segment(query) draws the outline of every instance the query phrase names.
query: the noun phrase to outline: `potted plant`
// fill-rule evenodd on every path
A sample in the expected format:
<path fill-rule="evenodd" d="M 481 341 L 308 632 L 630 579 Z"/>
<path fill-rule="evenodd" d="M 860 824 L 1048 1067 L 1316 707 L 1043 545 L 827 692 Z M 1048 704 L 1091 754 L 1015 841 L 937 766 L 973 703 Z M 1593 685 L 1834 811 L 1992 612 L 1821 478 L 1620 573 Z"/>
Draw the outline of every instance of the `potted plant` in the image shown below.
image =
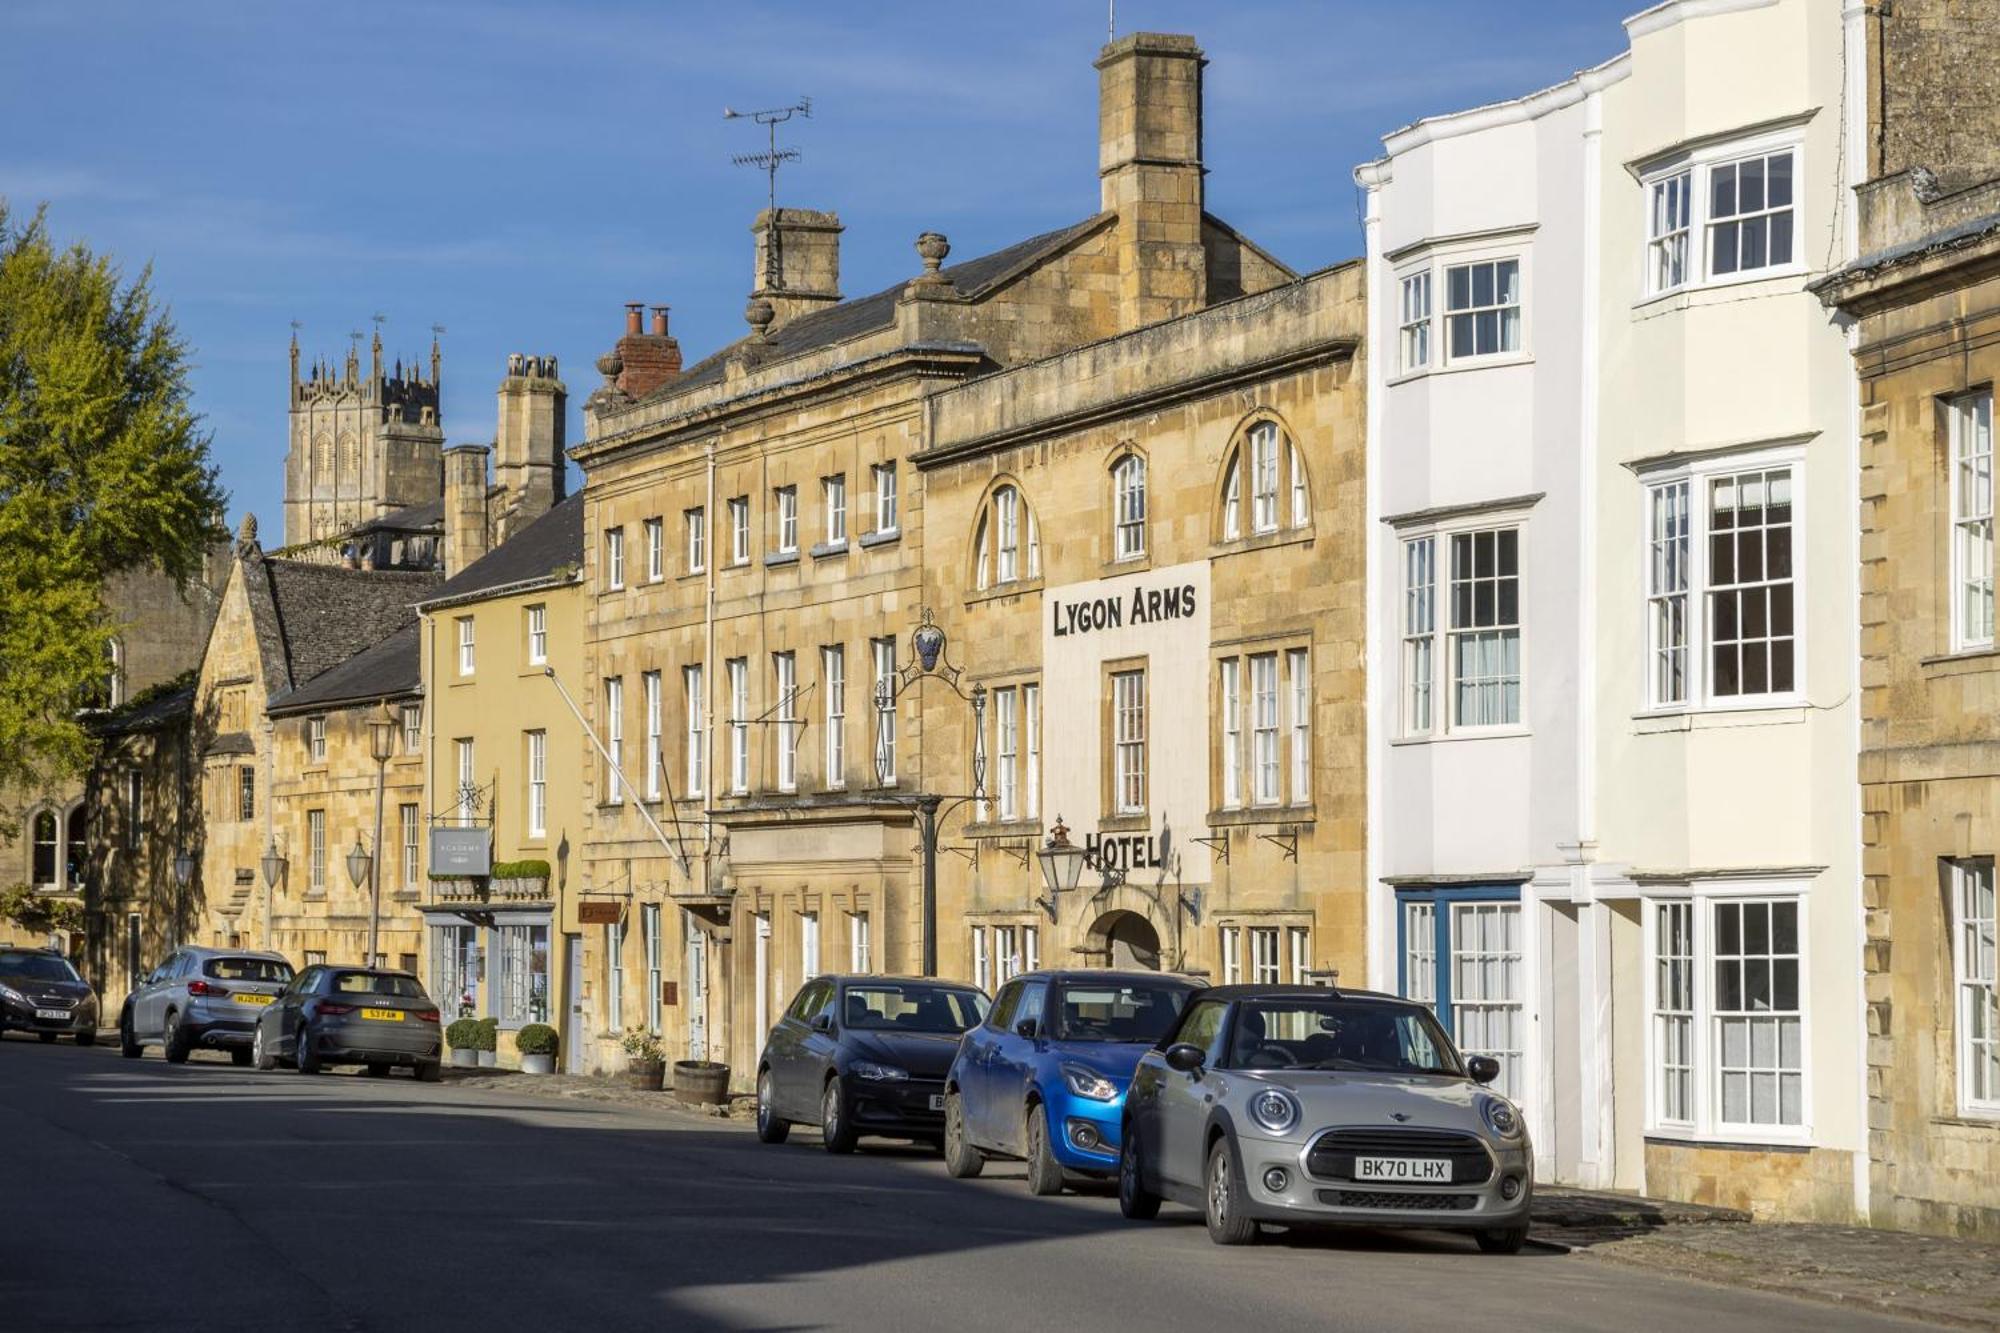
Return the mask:
<path fill-rule="evenodd" d="M 479 1068 L 497 1067 L 498 1019 L 489 1017 L 474 1020 L 477 1031 L 477 1041 L 475 1046 Z"/>
<path fill-rule="evenodd" d="M 517 1031 L 515 1042 L 521 1058 L 520 1065 L 522 1072 L 533 1074 L 554 1074 L 559 1038 L 557 1032 L 547 1024 L 533 1023 Z"/>
<path fill-rule="evenodd" d="M 622 1035 L 621 1048 L 627 1058 L 625 1075 L 628 1085 L 636 1089 L 658 1092 L 663 1087 L 665 1070 L 664 1052 L 657 1036 L 644 1029 L 629 1029 Z"/>
<path fill-rule="evenodd" d="M 681 1060 L 674 1064 L 674 1090 L 676 1098 L 683 1103 L 694 1105 L 719 1105 L 728 1103 L 730 1069 L 726 1063 L 703 1060 Z"/>
<path fill-rule="evenodd" d="M 491 898 L 526 901 L 546 899 L 551 870 L 549 862 L 539 859 L 497 862 L 492 865 L 489 883 Z"/>
<path fill-rule="evenodd" d="M 479 1065 L 478 1045 L 480 1040 L 479 1023 L 468 1017 L 458 1019 L 449 1024 L 445 1032 L 445 1040 L 451 1048 L 451 1065 L 458 1068 L 473 1068 Z"/>

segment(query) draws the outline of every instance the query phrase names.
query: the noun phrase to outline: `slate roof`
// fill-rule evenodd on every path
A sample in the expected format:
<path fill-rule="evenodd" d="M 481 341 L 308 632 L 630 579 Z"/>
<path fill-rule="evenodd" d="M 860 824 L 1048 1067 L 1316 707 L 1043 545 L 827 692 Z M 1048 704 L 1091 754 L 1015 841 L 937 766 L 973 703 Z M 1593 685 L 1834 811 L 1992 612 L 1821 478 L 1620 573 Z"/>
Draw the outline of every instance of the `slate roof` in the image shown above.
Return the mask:
<path fill-rule="evenodd" d="M 269 558 L 254 550 L 244 560 L 244 582 L 257 637 L 267 700 L 272 703 L 414 620 L 414 604 L 439 584 L 436 572 L 356 570 L 335 566 Z"/>
<path fill-rule="evenodd" d="M 414 619 L 379 642 L 317 676 L 268 709 L 273 717 L 376 700 L 420 691 L 421 682 L 420 623 Z"/>
<path fill-rule="evenodd" d="M 404 532 L 422 532 L 443 531 L 443 498 L 439 497 L 413 506 L 409 506 L 369 520 L 354 527 L 351 532 L 361 534 L 383 531 Z"/>
<path fill-rule="evenodd" d="M 422 600 L 424 605 L 472 597 L 481 593 L 553 575 L 566 566 L 580 566 L 583 558 L 583 505 L 581 492 L 570 496 L 477 561 L 444 582 Z"/>
<path fill-rule="evenodd" d="M 193 684 L 141 702 L 135 703 L 90 721 L 88 728 L 94 735 L 105 737 L 148 732 L 175 723 L 191 714 L 195 691 Z"/>
<path fill-rule="evenodd" d="M 800 316 L 772 331 L 767 344 L 772 359 L 791 357 L 894 325 L 896 304 L 908 284 L 906 280 L 871 295 L 845 301 Z M 1002 249 L 940 270 L 964 297 L 975 299 L 1021 268 L 1057 251 L 1105 222 L 1108 215 L 1101 214 L 1072 225 L 1036 236 Z M 747 337 L 709 356 L 641 401 L 655 401 L 722 379 L 727 358 Z"/>

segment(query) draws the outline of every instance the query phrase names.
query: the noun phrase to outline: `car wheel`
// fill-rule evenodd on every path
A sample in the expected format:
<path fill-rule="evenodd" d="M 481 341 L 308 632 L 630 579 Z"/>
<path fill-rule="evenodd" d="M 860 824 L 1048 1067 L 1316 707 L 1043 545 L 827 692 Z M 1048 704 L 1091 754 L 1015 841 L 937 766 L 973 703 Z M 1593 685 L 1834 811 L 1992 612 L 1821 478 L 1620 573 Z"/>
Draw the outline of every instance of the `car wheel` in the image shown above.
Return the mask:
<path fill-rule="evenodd" d="M 180 1015 L 170 1011 L 167 1016 L 163 1036 L 163 1045 L 166 1060 L 170 1063 L 181 1064 L 186 1062 L 190 1053 L 190 1042 Z"/>
<path fill-rule="evenodd" d="M 275 1068 L 277 1062 L 274 1053 L 268 1044 L 264 1029 L 260 1023 L 253 1029 L 253 1042 L 250 1054 L 251 1062 L 257 1070 L 269 1072 Z"/>
<path fill-rule="evenodd" d="M 367 1077 L 380 1078 L 387 1077 L 390 1072 L 390 1065 L 378 1062 L 367 1064 L 365 1071 Z"/>
<path fill-rule="evenodd" d="M 1207 1162 L 1205 1200 L 1205 1219 L 1211 1240 L 1220 1245 L 1246 1245 L 1254 1242 L 1259 1235 L 1257 1223 L 1241 1210 L 1246 1198 L 1242 1175 L 1228 1137 L 1219 1137 L 1211 1148 Z"/>
<path fill-rule="evenodd" d="M 759 1141 L 766 1144 L 779 1144 L 785 1142 L 789 1135 L 790 1123 L 776 1115 L 773 1106 L 771 1072 L 766 1069 L 759 1073 L 757 1084 L 756 1130 Z"/>
<path fill-rule="evenodd" d="M 1027 1182 L 1031 1193 L 1038 1196 L 1060 1195 L 1063 1188 L 1063 1171 L 1053 1155 L 1049 1139 L 1049 1125 L 1045 1106 L 1040 1102 L 1028 1107 L 1026 1129 Z"/>
<path fill-rule="evenodd" d="M 300 1074 L 317 1074 L 321 1072 L 321 1065 L 312 1044 L 310 1030 L 302 1024 L 296 1043 L 294 1064 Z"/>
<path fill-rule="evenodd" d="M 1129 1220 L 1151 1220 L 1157 1216 L 1162 1202 L 1161 1197 L 1145 1189 L 1143 1182 L 1143 1161 L 1137 1126 L 1129 1123 L 1124 1129 L 1120 1152 L 1118 1190 L 1121 1213 Z"/>
<path fill-rule="evenodd" d="M 414 1070 L 415 1078 L 421 1082 L 438 1082 L 441 1078 L 441 1067 L 439 1061 L 425 1061 L 416 1065 Z"/>
<path fill-rule="evenodd" d="M 121 1014 L 119 1025 L 120 1052 L 123 1057 L 133 1059 L 141 1057 L 143 1053 L 143 1048 L 136 1038 L 132 1028 L 131 1015 L 129 1010 Z"/>
<path fill-rule="evenodd" d="M 84 1029 L 75 1034 L 76 1044 L 81 1047 L 89 1047 L 95 1044 L 97 1037 L 96 1029 Z"/>
<path fill-rule="evenodd" d="M 52 1044 L 57 1041 L 59 1034 L 52 1032 L 41 1032 L 37 1034 L 41 1042 L 45 1044 Z"/>
<path fill-rule="evenodd" d="M 853 1152 L 858 1136 L 845 1117 L 844 1098 L 839 1077 L 828 1079 L 822 1099 L 822 1130 L 824 1146 L 829 1153 L 844 1154 Z"/>
<path fill-rule="evenodd" d="M 1475 1239 L 1481 1252 L 1491 1254 L 1513 1255 L 1519 1253 L 1524 1247 L 1529 1230 L 1526 1224 L 1511 1227 L 1483 1230 L 1475 1233 Z"/>
<path fill-rule="evenodd" d="M 942 1150 L 945 1167 L 949 1176 L 961 1179 L 977 1177 L 983 1169 L 985 1159 L 982 1153 L 968 1142 L 965 1135 L 963 1106 L 960 1094 L 954 1090 L 945 1095 L 945 1122 Z"/>

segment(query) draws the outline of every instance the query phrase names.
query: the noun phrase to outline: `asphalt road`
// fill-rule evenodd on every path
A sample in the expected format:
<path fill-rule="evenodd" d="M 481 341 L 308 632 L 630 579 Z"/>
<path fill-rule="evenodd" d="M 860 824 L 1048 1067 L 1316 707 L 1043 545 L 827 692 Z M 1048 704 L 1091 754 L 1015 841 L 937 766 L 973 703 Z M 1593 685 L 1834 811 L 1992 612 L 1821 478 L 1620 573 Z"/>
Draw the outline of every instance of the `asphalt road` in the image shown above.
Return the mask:
<path fill-rule="evenodd" d="M 183 1067 L 7 1037 L 0 1052 L 0 1328 L 256 1330 L 525 1329 L 968 1329 L 1171 1330 L 1432 1329 L 1873 1328 L 1911 1327 L 1839 1309 L 1633 1272 L 1577 1255 L 1480 1256 L 1468 1241 L 1438 1234 L 1349 1233 L 1273 1239 L 1249 1251 L 1212 1247 L 1194 1212 L 1169 1206 L 1156 1224 L 1125 1223 L 1110 1195 L 1032 1199 L 1016 1167 L 995 1165 L 977 1182 L 951 1182 L 933 1155 L 897 1147 L 834 1159 L 809 1131 L 768 1149 L 742 1129 L 659 1112 L 343 1075 L 260 1074 L 201 1057 Z"/>

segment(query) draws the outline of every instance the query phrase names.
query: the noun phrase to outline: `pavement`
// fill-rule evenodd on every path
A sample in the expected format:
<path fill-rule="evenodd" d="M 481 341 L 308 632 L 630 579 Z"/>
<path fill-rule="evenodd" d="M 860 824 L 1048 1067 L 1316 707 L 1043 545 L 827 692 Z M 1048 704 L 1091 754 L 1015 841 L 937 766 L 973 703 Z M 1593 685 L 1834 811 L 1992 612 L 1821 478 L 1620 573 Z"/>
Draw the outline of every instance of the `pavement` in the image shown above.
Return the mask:
<path fill-rule="evenodd" d="M 1278 1233 L 1249 1250 L 1213 1247 L 1193 1210 L 1169 1206 L 1152 1225 L 1124 1222 L 1109 1191 L 1038 1200 L 1027 1194 L 1020 1167 L 996 1162 L 978 1181 L 950 1181 L 933 1152 L 897 1146 L 832 1157 L 808 1131 L 781 1148 L 761 1146 L 739 1121 L 672 1109 L 667 1096 L 609 1087 L 593 1097 L 567 1079 L 485 1073 L 425 1086 L 407 1078 L 261 1073 L 200 1056 L 186 1064 L 0 1038 L 0 1131 L 11 1226 L 0 1252 L 0 1327 L 43 1330 L 183 1326 L 214 1330 L 590 1328 L 927 1330 L 947 1326 L 1177 1331 L 1228 1328 L 1431 1329 L 1467 1321 L 1494 1328 L 1807 1327 L 1823 1332 L 1924 1326 L 1873 1300 L 1826 1304 L 1602 1256 L 1698 1231 L 1714 1254 L 1729 1252 L 1723 1237 L 1791 1231 L 1726 1221 L 1675 1222 L 1564 1251 L 1546 1243 L 1515 1257 L 1483 1256 L 1464 1238 L 1443 1233 Z"/>

